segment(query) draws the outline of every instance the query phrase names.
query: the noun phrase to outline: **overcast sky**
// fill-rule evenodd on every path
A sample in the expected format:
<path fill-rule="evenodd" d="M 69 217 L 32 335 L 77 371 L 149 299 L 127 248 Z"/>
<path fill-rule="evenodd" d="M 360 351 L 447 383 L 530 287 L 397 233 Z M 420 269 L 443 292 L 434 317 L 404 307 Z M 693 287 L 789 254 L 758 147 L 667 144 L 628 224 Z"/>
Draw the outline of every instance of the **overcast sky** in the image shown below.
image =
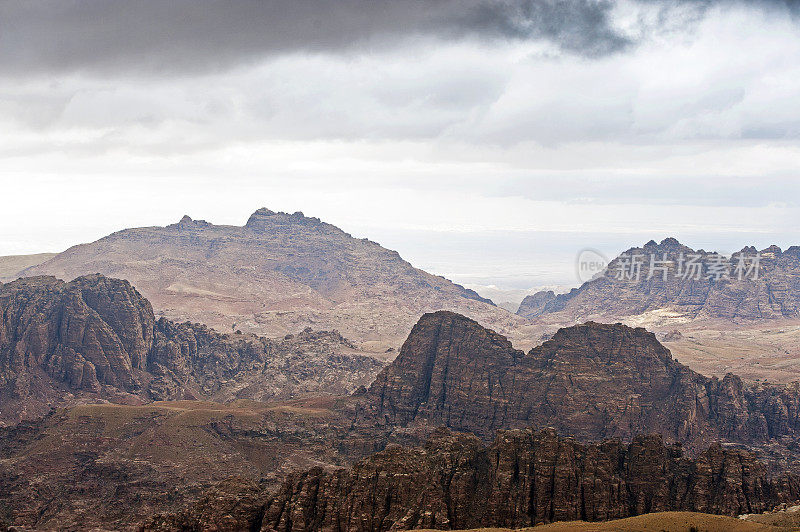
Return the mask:
<path fill-rule="evenodd" d="M 582 246 L 610 253 L 672 235 L 692 246 L 731 252 L 751 243 L 759 246 L 800 244 L 800 7 L 797 2 L 392 0 L 332 1 L 0 0 L 0 255 L 60 250 L 125 227 L 173 223 L 184 214 L 218 223 L 242 224 L 256 207 L 305 212 L 397 250 L 416 265 L 469 284 L 515 288 L 575 283 L 571 261 Z"/>

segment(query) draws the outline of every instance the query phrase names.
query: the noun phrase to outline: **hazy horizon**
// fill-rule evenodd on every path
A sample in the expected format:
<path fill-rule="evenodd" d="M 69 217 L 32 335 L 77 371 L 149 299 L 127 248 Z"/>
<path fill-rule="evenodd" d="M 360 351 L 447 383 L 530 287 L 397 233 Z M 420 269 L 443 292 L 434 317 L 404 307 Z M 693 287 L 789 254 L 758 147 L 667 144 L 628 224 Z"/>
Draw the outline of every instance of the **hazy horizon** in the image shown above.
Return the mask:
<path fill-rule="evenodd" d="M 413 265 L 429 272 L 446 277 L 500 303 L 506 302 L 517 303 L 527 294 L 543 289 L 565 292 L 582 284 L 575 271 L 575 260 L 582 249 L 595 249 L 609 259 L 630 248 L 640 246 L 651 240 L 659 241 L 677 234 L 517 231 L 475 231 L 463 232 L 441 230 L 376 228 L 371 231 L 369 226 L 336 222 L 317 213 L 305 211 L 304 215 L 321 217 L 323 221 L 335 224 L 357 238 L 367 238 L 396 251 Z M 703 249 L 728 255 L 746 246 L 753 245 L 760 249 L 776 244 L 785 249 L 800 242 L 791 240 L 794 235 L 789 232 L 782 235 L 729 233 L 710 236 L 700 233 L 682 233 L 677 240 L 695 249 Z M 186 212 L 192 219 L 203 219 L 217 225 L 244 225 L 251 211 L 235 220 L 220 221 L 207 218 L 200 213 Z M 109 234 L 130 227 L 116 227 L 88 240 L 76 241 L 60 248 L 43 249 L 32 253 L 63 251 L 73 245 L 91 242 Z M 140 224 L 140 226 L 167 225 L 178 221 L 181 216 L 173 216 L 171 220 Z M 275 211 L 296 212 L 291 209 L 267 207 Z M 110 227 L 117 223 L 111 220 Z"/>

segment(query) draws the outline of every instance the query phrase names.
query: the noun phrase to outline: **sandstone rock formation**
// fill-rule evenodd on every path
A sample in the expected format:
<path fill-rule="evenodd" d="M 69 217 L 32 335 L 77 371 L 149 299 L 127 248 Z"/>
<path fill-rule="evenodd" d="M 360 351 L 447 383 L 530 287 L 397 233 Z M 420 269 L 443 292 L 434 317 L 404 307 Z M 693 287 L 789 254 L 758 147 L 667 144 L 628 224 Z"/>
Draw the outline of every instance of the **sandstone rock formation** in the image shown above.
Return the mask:
<path fill-rule="evenodd" d="M 409 448 L 394 446 L 358 462 L 348 469 L 328 470 L 318 468 L 291 474 L 277 493 L 267 499 L 250 485 L 243 485 L 239 497 L 227 485 L 187 511 L 171 516 L 158 516 L 144 526 L 143 530 L 200 530 L 218 527 L 224 515 L 228 529 L 273 531 L 326 530 L 380 531 L 420 529 L 469 529 L 487 527 L 517 528 L 561 520 L 605 520 L 658 511 L 688 510 L 731 515 L 764 510 L 798 495 L 796 481 L 787 477 L 772 478 L 751 453 L 713 445 L 694 460 L 684 457 L 680 446 L 665 446 L 660 436 L 638 436 L 628 445 L 613 441 L 584 445 L 557 437 L 554 433 L 517 430 L 501 432 L 490 446 L 485 447 L 477 437 L 438 430 L 424 447 Z"/>
<path fill-rule="evenodd" d="M 668 442 L 682 442 L 690 452 L 697 452 L 717 440 L 760 446 L 784 439 L 793 440 L 800 430 L 800 393 L 797 386 L 748 386 L 732 373 L 721 380 L 702 376 L 673 360 L 669 352 L 645 329 L 593 323 L 561 329 L 551 339 L 527 353 L 514 349 L 506 338 L 459 314 L 439 312 L 422 316 L 393 363 L 383 369 L 366 393 L 356 416 L 357 423 L 397 429 L 442 426 L 473 433 L 490 442 L 498 429 L 550 426 L 562 434 L 589 441 L 616 437 L 628 442 L 639 433 L 660 433 Z"/>
<path fill-rule="evenodd" d="M 651 241 L 639 248 L 631 248 L 609 264 L 603 276 L 587 282 L 566 294 L 559 295 L 544 306 L 543 314 L 564 321 L 607 320 L 656 311 L 670 311 L 691 319 L 717 319 L 743 321 L 770 319 L 794 319 L 800 317 L 800 246 L 794 246 L 784 251 L 775 245 L 759 251 L 752 247 L 746 247 L 728 258 L 722 257 L 718 267 L 712 266 L 719 255 L 702 250 L 694 250 L 680 243 L 675 238 L 667 238 L 659 244 Z M 697 271 L 688 265 L 691 257 L 702 266 Z M 749 270 L 757 253 L 760 257 L 756 271 Z M 633 266 L 633 256 L 640 265 L 637 275 Z M 650 275 L 651 256 L 654 261 L 653 276 Z M 742 258 L 742 270 L 737 271 Z M 716 275 L 724 271 L 726 275 Z"/>
<path fill-rule="evenodd" d="M 315 329 L 338 330 L 354 341 L 372 346 L 379 352 L 400 345 L 419 316 L 426 311 L 451 308 L 508 333 L 523 320 L 483 299 L 475 292 L 413 267 L 397 253 L 366 239 L 357 239 L 332 225 L 299 213 L 276 213 L 263 208 L 253 213 L 243 227 L 215 225 L 186 216 L 178 223 L 164 227 L 128 228 L 92 243 L 75 246 L 44 263 L 22 272 L 27 276 L 52 275 L 65 280 L 96 272 L 130 281 L 153 304 L 157 313 L 173 320 L 204 323 L 221 331 L 228 331 L 235 324 L 238 329 L 272 338 L 296 333 L 309 326 Z"/>
<path fill-rule="evenodd" d="M 649 332 L 620 325 L 587 324 L 560 330 L 552 339 L 527 353 L 516 350 L 505 337 L 451 311 L 421 317 L 395 360 L 380 373 L 371 386 L 350 396 L 263 403 L 241 401 L 225 404 L 194 401 L 160 402 L 142 406 L 88 405 L 55 412 L 38 422 L 0 430 L 0 508 L 7 508 L 6 522 L 44 529 L 81 522 L 120 530 L 147 516 L 169 511 L 149 521 L 149 528 L 165 530 L 335 528 L 365 530 L 427 526 L 519 526 L 556 519 L 602 519 L 668 509 L 750 513 L 798 495 L 794 480 L 776 477 L 776 472 L 797 471 L 798 390 L 796 386 L 747 385 L 732 374 L 721 380 L 704 377 L 677 363 Z M 75 293 L 97 316 L 95 329 L 115 331 L 120 351 L 102 350 L 108 360 L 138 360 L 145 370 L 131 370 L 132 397 L 246 397 L 248 377 L 270 398 L 269 384 L 285 376 L 289 389 L 331 374 L 345 380 L 346 372 L 297 367 L 273 342 L 241 335 L 220 335 L 203 327 L 150 319 L 127 284 L 98 276 L 69 283 L 46 280 L 20 281 L 15 290 L 27 283 L 43 283 L 52 293 Z M 153 323 L 152 347 L 136 358 L 128 354 L 142 344 L 129 323 Z M 111 300 L 119 301 L 132 320 L 101 319 Z M 282 342 L 320 342 L 324 334 L 308 331 Z M 476 434 L 469 436 L 440 432 L 441 426 Z M 769 462 L 757 463 L 743 446 Z M 124 500 L 125 512 L 107 500 Z M 116 295 L 83 299 L 82 293 Z M 232 475 L 239 479 L 212 486 Z M 351 470 L 338 469 L 356 461 Z"/>
<path fill-rule="evenodd" d="M 156 402 L 144 405 L 89 404 L 56 411 L 41 419 L 11 427 L 0 427 L 0 531 L 13 524 L 24 530 L 132 530 L 142 520 L 157 513 L 180 508 L 196 500 L 218 483 L 230 477 L 237 477 L 237 499 L 241 496 L 241 486 L 253 483 L 264 488 L 277 487 L 287 472 L 320 464 L 345 465 L 335 451 L 336 443 L 345 437 L 345 430 L 332 425 L 331 397 L 311 400 L 264 403 L 241 401 L 229 404 L 195 401 Z"/>
<path fill-rule="evenodd" d="M 661 340 L 663 342 L 673 342 L 678 341 L 683 339 L 683 335 L 677 330 L 673 330 L 663 334 Z"/>
<path fill-rule="evenodd" d="M 534 318 L 542 314 L 547 304 L 554 299 L 556 296 L 554 292 L 550 290 L 546 291 L 539 291 L 534 294 L 526 296 L 522 301 L 519 306 L 515 314 L 528 318 Z"/>
<path fill-rule="evenodd" d="M 196 398 L 223 400 L 238 398 L 265 399 L 297 396 L 306 393 L 348 393 L 371 380 L 382 364 L 374 359 L 356 354 L 352 345 L 337 333 L 307 331 L 281 340 L 271 340 L 243 334 L 220 334 L 204 326 L 189 323 L 177 324 L 163 318 L 156 320 L 150 305 L 129 283 L 95 274 L 66 283 L 51 277 L 26 278 L 0 286 L 0 423 L 33 418 L 47 412 L 49 407 L 101 399 L 133 404 L 153 400 Z"/>

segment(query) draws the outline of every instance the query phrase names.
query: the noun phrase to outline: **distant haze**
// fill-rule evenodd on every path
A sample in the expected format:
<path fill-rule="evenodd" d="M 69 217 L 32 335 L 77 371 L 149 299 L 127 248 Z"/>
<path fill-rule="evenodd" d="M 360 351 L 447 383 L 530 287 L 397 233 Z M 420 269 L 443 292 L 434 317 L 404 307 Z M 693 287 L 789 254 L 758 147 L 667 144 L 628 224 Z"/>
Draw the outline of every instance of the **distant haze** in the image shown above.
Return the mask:
<path fill-rule="evenodd" d="M 516 298 L 534 287 L 573 287 L 575 255 L 587 246 L 611 256 L 629 247 L 672 236 L 693 247 L 732 252 L 746 245 L 800 245 L 796 230 L 800 221 L 800 12 L 797 2 L 641 0 L 443 1 L 421 7 L 420 1 L 199 2 L 3 1 L 0 10 L 0 256 L 55 251 L 128 227 L 170 224 L 185 214 L 220 224 L 242 225 L 256 207 L 305 212 L 396 250 L 415 265 L 481 291 Z"/>

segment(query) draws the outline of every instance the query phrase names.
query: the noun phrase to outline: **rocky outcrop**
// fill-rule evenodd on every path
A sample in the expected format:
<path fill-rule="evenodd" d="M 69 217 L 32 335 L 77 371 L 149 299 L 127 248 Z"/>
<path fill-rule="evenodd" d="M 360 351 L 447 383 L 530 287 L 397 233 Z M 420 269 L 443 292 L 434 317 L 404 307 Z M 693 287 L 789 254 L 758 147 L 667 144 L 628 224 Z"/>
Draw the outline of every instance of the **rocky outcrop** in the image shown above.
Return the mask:
<path fill-rule="evenodd" d="M 670 352 L 657 341 L 654 335 L 640 328 L 592 323 L 561 329 L 551 339 L 527 353 L 514 349 L 507 339 L 469 319 L 448 311 L 423 315 L 392 364 L 383 369 L 369 389 L 355 418 L 358 424 L 392 428 L 444 426 L 473 433 L 490 442 L 498 429 L 548 426 L 586 442 L 615 437 L 627 442 L 640 433 L 661 433 L 668 441 L 684 443 L 690 452 L 700 451 L 716 440 L 760 445 L 786 437 L 794 438 L 800 429 L 797 388 L 771 386 L 749 387 L 733 374 L 721 380 L 702 376 L 672 359 Z"/>
<path fill-rule="evenodd" d="M 370 380 L 382 365 L 375 359 L 354 354 L 353 346 L 337 333 L 306 331 L 281 340 L 271 340 L 244 334 L 220 334 L 202 325 L 186 323 L 176 324 L 164 318 L 156 320 L 149 302 L 127 282 L 96 274 L 78 278 L 68 283 L 49 277 L 24 278 L 0 287 L 0 423 L 34 418 L 47 412 L 50 407 L 100 399 L 126 403 L 168 399 L 199 398 L 222 400 L 238 398 L 262 399 L 291 397 L 308 393 L 347 394 Z"/>
<path fill-rule="evenodd" d="M 674 342 L 682 340 L 683 336 L 681 332 L 677 330 L 672 330 L 662 335 L 661 340 L 663 342 Z"/>
<path fill-rule="evenodd" d="M 153 348 L 149 370 L 153 378 L 148 389 L 149 396 L 156 400 L 173 399 L 189 393 L 193 396 L 222 401 L 245 398 L 260 401 L 298 397 L 315 394 L 345 395 L 370 381 L 384 364 L 371 357 L 356 354 L 354 346 L 336 331 L 314 331 L 308 328 L 298 334 L 275 340 L 240 334 L 222 335 L 203 325 L 190 323 L 176 324 L 162 317 L 156 324 L 157 340 Z"/>
<path fill-rule="evenodd" d="M 550 290 L 546 291 L 540 291 L 525 297 L 520 304 L 516 313 L 518 315 L 527 318 L 533 318 L 542 314 L 547 304 L 554 299 L 556 296 L 554 292 Z"/>
<path fill-rule="evenodd" d="M 127 282 L 112 280 L 97 275 L 85 277 L 69 284 L 47 277 L 24 279 L 0 287 L 0 311 L 2 315 L 0 326 L 0 377 L 4 386 L 8 386 L 12 381 L 26 375 L 29 368 L 39 369 L 55 380 L 75 389 L 98 390 L 101 384 L 114 386 L 126 391 L 132 391 L 135 387 L 133 371 L 147 367 L 147 357 L 153 342 L 155 320 L 150 306 Z M 17 380 L 17 386 L 24 384 Z"/>
<path fill-rule="evenodd" d="M 231 496 L 229 488 L 213 499 L 207 497 L 193 508 L 174 516 L 158 516 L 142 530 L 199 530 L 217 526 L 223 514 L 229 521 L 229 529 L 273 531 L 326 530 L 373 531 L 427 529 L 517 528 L 556 521 L 575 520 L 599 521 L 659 511 L 680 510 L 733 515 L 766 510 L 797 495 L 798 483 L 787 477 L 771 478 L 751 453 L 714 445 L 693 460 L 685 457 L 679 445 L 664 445 L 660 436 L 639 436 L 627 445 L 614 441 L 585 445 L 557 437 L 554 433 L 528 430 L 502 431 L 488 448 L 476 436 L 437 431 L 424 447 L 391 447 L 345 469 L 329 470 L 318 468 L 291 474 L 277 493 L 260 505 L 242 507 L 241 501 L 259 501 L 253 486 L 242 485 L 242 497 Z"/>
<path fill-rule="evenodd" d="M 566 294 L 562 294 L 546 304 L 543 313 L 558 321 L 608 320 L 643 314 L 651 311 L 668 310 L 691 319 L 718 319 L 740 321 L 792 318 L 800 317 L 800 246 L 794 246 L 784 251 L 775 245 L 759 251 L 750 245 L 729 257 L 721 257 L 716 253 L 692 249 L 669 237 L 659 243 L 651 241 L 641 247 L 631 248 L 609 263 L 604 275 L 588 282 Z M 751 272 L 752 260 L 758 254 L 760 258 L 757 266 Z M 650 276 L 651 257 L 655 268 Z M 693 260 L 699 269 L 688 265 Z"/>
<path fill-rule="evenodd" d="M 0 501 L 12 512 L 7 522 L 45 529 L 85 522 L 114 528 L 200 500 L 197 505 L 147 521 L 151 530 L 315 529 L 374 530 L 417 527 L 521 526 L 558 519 L 604 519 L 667 509 L 749 513 L 797 496 L 795 483 L 770 475 L 797 469 L 798 388 L 746 385 L 733 374 L 721 380 L 706 378 L 677 363 L 653 335 L 641 329 L 592 323 L 560 330 L 552 339 L 527 353 L 515 349 L 506 338 L 457 313 L 439 312 L 421 317 L 395 361 L 369 387 L 349 396 L 274 403 L 239 401 L 227 405 L 190 401 L 139 406 L 91 405 L 59 411 L 42 424 L 0 432 Z M 334 334 L 308 331 L 278 342 L 250 338 L 246 335 L 220 335 L 202 327 L 157 320 L 140 393 L 168 397 L 190 393 L 212 398 L 243 397 L 247 389 L 272 393 L 269 382 L 279 387 L 313 386 L 327 375 L 348 379 L 347 371 L 304 366 L 305 345 L 342 345 Z M 242 479 L 203 491 L 232 474 Z M 477 436 L 440 432 L 441 425 Z M 750 450 L 771 462 L 756 463 Z M 108 500 L 124 500 L 125 512 Z M 337 347 L 324 360 L 334 362 Z"/>
<path fill-rule="evenodd" d="M 184 510 L 174 514 L 160 514 L 154 517 L 138 528 L 138 532 L 153 531 L 244 531 L 258 531 L 262 520 L 266 495 L 257 482 L 249 479 L 233 478 L 224 481 L 206 491 L 199 501 Z"/>
<path fill-rule="evenodd" d="M 77 245 L 43 263 L 21 272 L 22 276 L 51 275 L 67 280 L 95 272 L 128 280 L 151 301 L 158 314 L 177 322 L 188 321 L 203 323 L 220 331 L 238 330 L 269 337 L 282 337 L 308 328 L 338 330 L 358 343 L 367 342 L 378 350 L 398 347 L 422 312 L 443 309 L 457 310 L 510 333 L 523 320 L 498 307 L 472 290 L 413 267 L 397 253 L 367 239 L 357 239 L 337 227 L 299 212 L 291 214 L 260 208 L 251 215 L 244 226 L 217 225 L 185 216 L 178 222 L 164 227 L 133 228 L 120 231 L 88 244 Z"/>

